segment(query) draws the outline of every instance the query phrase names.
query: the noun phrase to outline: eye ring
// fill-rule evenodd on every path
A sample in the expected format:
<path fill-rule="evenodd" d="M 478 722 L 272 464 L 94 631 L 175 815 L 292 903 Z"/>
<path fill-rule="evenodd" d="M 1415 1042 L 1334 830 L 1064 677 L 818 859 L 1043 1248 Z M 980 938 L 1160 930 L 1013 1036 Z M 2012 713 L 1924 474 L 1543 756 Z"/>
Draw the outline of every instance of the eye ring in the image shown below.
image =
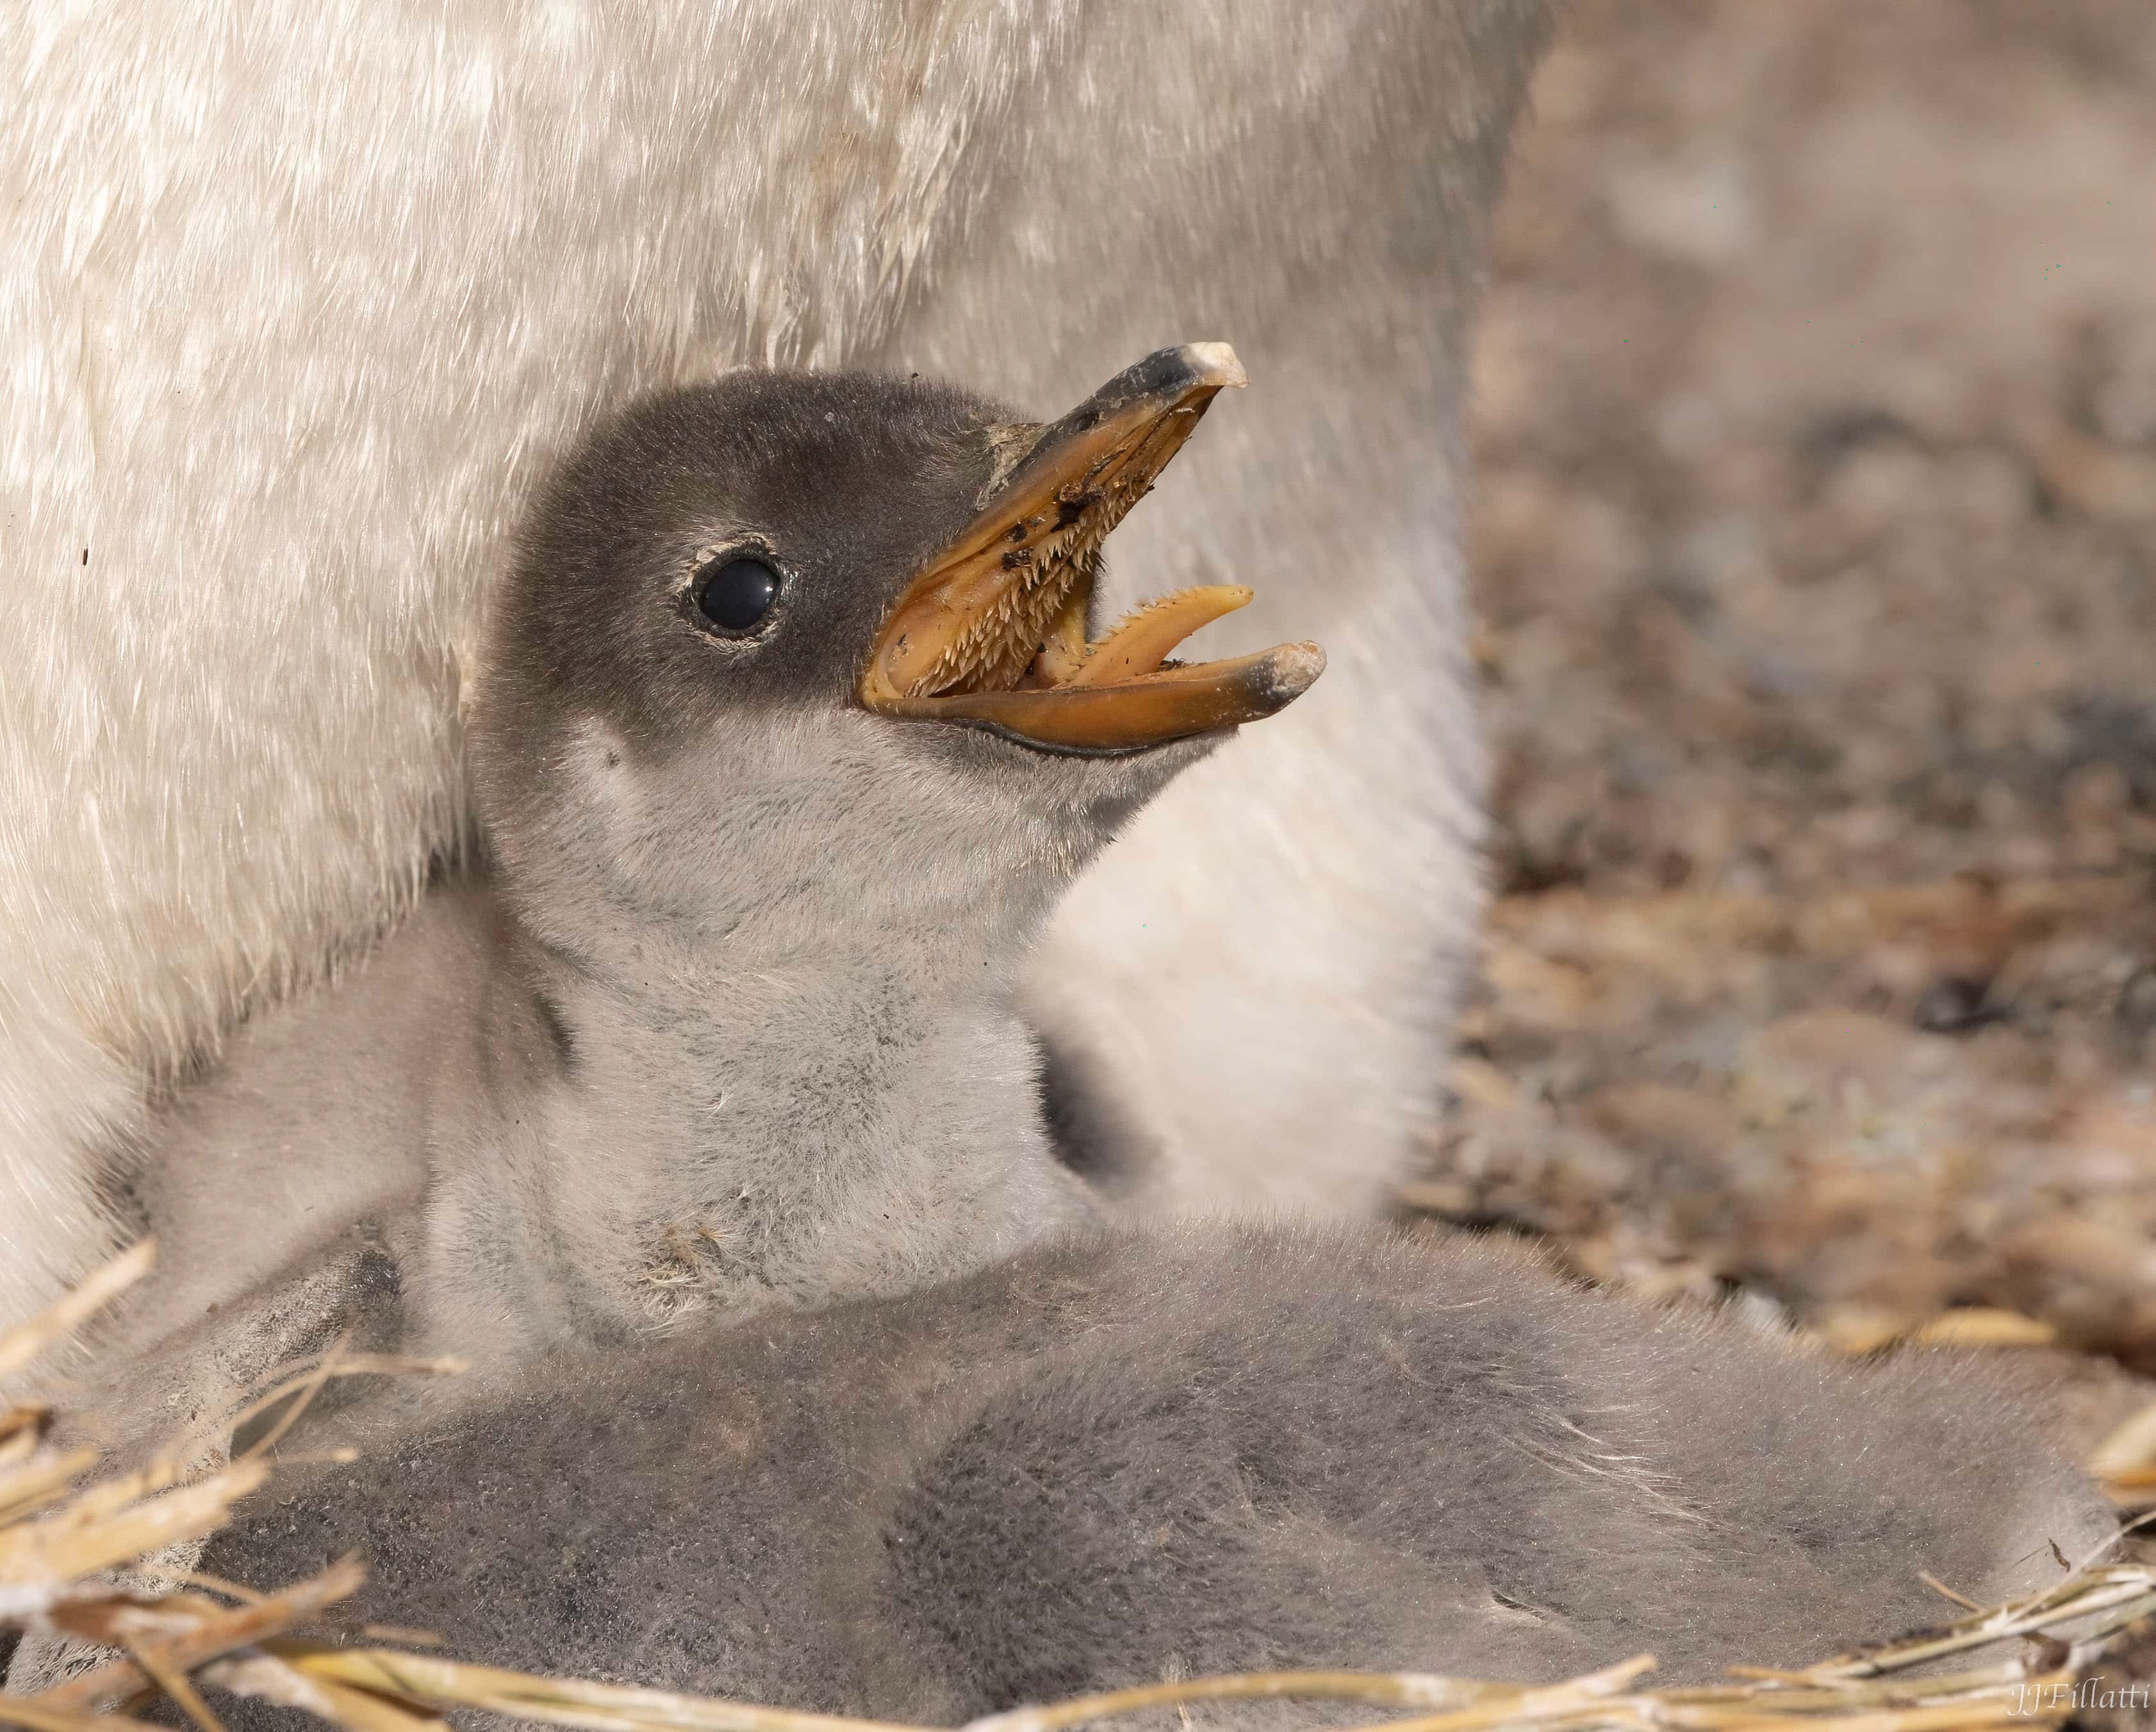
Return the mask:
<path fill-rule="evenodd" d="M 700 557 L 682 596 L 685 613 L 695 624 L 709 635 L 733 640 L 753 640 L 767 631 L 779 611 L 786 582 L 776 563 L 761 548 L 737 547 L 709 551 Z"/>

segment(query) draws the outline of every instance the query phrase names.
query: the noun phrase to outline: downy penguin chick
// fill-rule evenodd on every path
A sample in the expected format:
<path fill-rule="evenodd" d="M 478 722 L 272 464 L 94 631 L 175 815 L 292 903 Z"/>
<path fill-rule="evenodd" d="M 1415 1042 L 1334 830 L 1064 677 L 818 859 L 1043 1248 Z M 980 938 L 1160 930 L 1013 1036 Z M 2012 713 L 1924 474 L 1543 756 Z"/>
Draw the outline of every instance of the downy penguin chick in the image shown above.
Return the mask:
<path fill-rule="evenodd" d="M 516 1395 L 454 1410 L 455 1384 L 407 1386 L 407 1411 L 306 1422 L 294 1441 L 359 1443 L 357 1464 L 283 1474 L 210 1550 L 205 1568 L 269 1589 L 358 1547 L 372 1570 L 355 1615 L 438 1631 L 459 1658 L 932 1725 L 1086 1690 L 1240 1669 L 1344 1667 L 1543 1681 L 1652 1652 L 1661 1682 L 1712 1680 L 1727 1663 L 1791 1667 L 1958 1615 L 1923 1574 L 1988 1602 L 2053 1583 L 2117 1529 L 2095 1488 L 2056 1459 L 1990 1361 L 1931 1354 L 1862 1365 L 1804 1353 L 1706 1312 L 1661 1310 L 1572 1286 L 1504 1241 L 1214 1224 L 1078 1236 L 942 1288 L 784 1318 L 701 1328 L 632 1354 L 549 1360 Z M 1340 1710 L 1245 1708 L 1229 1718 L 1327 1721 Z"/>
<path fill-rule="evenodd" d="M 1042 1133 L 1031 1041 L 1013 1005 L 1019 964 L 1062 888 L 1134 811 L 1235 724 L 1280 710 L 1322 669 L 1315 645 L 1186 666 L 1168 652 L 1250 592 L 1226 586 L 1181 591 L 1089 636 L 1099 546 L 1241 369 L 1224 344 L 1198 344 L 1150 356 L 1045 428 L 941 383 L 747 372 L 631 408 L 572 455 L 537 506 L 490 613 L 470 713 L 469 752 L 491 869 L 444 887 L 351 977 L 240 1034 L 220 1068 L 176 1099 L 135 1164 L 140 1223 L 162 1240 L 162 1267 L 119 1343 L 175 1365 L 208 1355 L 228 1389 L 297 1348 L 350 1298 L 342 1271 L 389 1268 L 408 1340 L 500 1369 L 542 1347 L 637 1336 L 692 1313 L 894 1291 L 978 1267 L 1092 1210 Z"/>

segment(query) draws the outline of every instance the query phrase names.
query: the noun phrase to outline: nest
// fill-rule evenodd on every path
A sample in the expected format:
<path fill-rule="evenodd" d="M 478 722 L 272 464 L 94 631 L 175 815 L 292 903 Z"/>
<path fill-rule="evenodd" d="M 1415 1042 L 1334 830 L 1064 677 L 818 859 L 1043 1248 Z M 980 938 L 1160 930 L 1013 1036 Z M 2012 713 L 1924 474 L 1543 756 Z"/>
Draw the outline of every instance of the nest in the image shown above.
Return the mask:
<path fill-rule="evenodd" d="M 420 1632 L 362 1627 L 363 1647 L 336 1639 L 335 1607 L 364 1581 L 362 1565 L 348 1558 L 308 1580 L 268 1592 L 189 1572 L 160 1582 L 155 1556 L 167 1547 L 210 1536 L 271 1473 L 268 1450 L 331 1376 L 446 1369 L 443 1365 L 335 1354 L 262 1396 L 253 1412 L 285 1404 L 280 1422 L 244 1455 L 213 1469 L 187 1470 L 190 1448 L 177 1444 L 140 1472 L 98 1478 L 95 1452 L 53 1447 L 50 1410 L 32 1404 L 0 1413 L 0 1627 L 95 1642 L 114 1651 L 106 1662 L 34 1696 L 0 1696 L 0 1724 L 36 1732 L 153 1732 L 140 1712 L 166 1698 L 203 1732 L 222 1732 L 209 1693 L 267 1699 L 356 1732 L 444 1732 L 444 1711 L 475 1709 L 592 1732 L 924 1732 L 929 1729 L 627 1687 L 519 1673 L 415 1651 L 434 1639 Z M 1532 1685 L 1409 1673 L 1270 1672 L 1168 1682 L 1013 1710 L 974 1722 L 964 1732 L 1051 1732 L 1144 1710 L 1255 1699 L 1358 1704 L 1371 1709 L 1368 1732 L 1468 1732 L 1468 1729 L 1812 1728 L 1884 1732 L 2058 1725 L 2089 1702 L 2092 1668 L 2156 1607 L 2156 1567 L 2099 1563 L 2040 1593 L 1794 1672 L 1731 1665 L 1729 1683 L 1683 1688 L 1650 1688 L 1651 1654 L 1558 1683 Z M 9 1378 L 92 1316 L 150 1267 L 146 1245 L 116 1260 L 43 1316 L 0 1339 L 0 1381 Z M 116 1587 L 121 1570 L 149 1586 Z"/>

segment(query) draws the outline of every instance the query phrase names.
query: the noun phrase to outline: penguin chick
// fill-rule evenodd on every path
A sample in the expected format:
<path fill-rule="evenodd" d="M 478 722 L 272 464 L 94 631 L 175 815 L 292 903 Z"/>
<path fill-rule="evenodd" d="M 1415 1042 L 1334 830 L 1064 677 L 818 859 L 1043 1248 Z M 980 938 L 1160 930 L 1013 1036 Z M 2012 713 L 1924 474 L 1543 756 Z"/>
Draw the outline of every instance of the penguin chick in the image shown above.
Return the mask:
<path fill-rule="evenodd" d="M 167 1271 L 136 1308 L 122 1343 L 174 1365 L 182 1329 L 218 1341 L 223 1384 L 301 1343 L 320 1307 L 283 1298 L 362 1240 L 393 1263 L 409 1339 L 498 1367 L 564 1341 L 625 1339 L 700 1310 L 807 1303 L 916 1285 L 982 1265 L 1091 1211 L 1089 1193 L 1055 1160 L 1041 1128 L 1033 1045 L 1013 1005 L 1019 964 L 1062 888 L 1137 809 L 1235 724 L 1278 711 L 1322 669 L 1315 645 L 1186 666 L 1168 652 L 1250 592 L 1224 586 L 1166 597 L 1097 636 L 1089 611 L 1100 544 L 1241 369 L 1224 344 L 1161 351 L 1045 428 L 941 383 L 747 372 L 629 409 L 572 455 L 537 506 L 490 607 L 468 722 L 470 763 L 490 866 L 447 885 L 345 980 L 241 1032 L 216 1072 L 179 1094 L 135 1157 L 132 1191 Z M 258 1331 L 258 1351 L 231 1351 L 240 1328 Z"/>
<path fill-rule="evenodd" d="M 401 1410 L 310 1423 L 305 1444 L 357 1442 L 359 1462 L 276 1481 L 210 1549 L 205 1568 L 270 1587 L 357 1547 L 372 1572 L 352 1615 L 435 1630 L 459 1658 L 919 1724 L 941 1724 L 1083 1691 L 1240 1669 L 1344 1667 L 1545 1681 L 1650 1651 L 1662 1682 L 1711 1680 L 1729 1662 L 1789 1668 L 1956 1615 L 1922 1573 L 1987 1601 L 2046 1585 L 2116 1529 L 2095 1489 L 2056 1457 L 1987 1362 L 1935 1355 L 1857 1365 L 1801 1353 L 1708 1312 L 1660 1310 L 1568 1284 L 1509 1243 L 1356 1230 L 1213 1226 L 1081 1235 L 940 1288 L 783 1319 L 698 1329 L 634 1354 L 551 1360 L 514 1395 L 444 1411 L 455 1389 L 413 1389 Z M 1230 1714 L 1308 1723 L 1337 1709 Z"/>

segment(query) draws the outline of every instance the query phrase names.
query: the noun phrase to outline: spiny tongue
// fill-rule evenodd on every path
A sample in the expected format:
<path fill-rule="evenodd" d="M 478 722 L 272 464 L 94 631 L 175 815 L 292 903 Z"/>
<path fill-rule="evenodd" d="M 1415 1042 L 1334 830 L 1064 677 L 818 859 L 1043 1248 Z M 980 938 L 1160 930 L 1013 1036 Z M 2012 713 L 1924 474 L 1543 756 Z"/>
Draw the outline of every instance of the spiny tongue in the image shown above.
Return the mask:
<path fill-rule="evenodd" d="M 1183 589 L 1146 604 L 1128 614 L 1104 638 L 1087 646 L 1084 655 L 1056 682 L 1072 687 L 1090 687 L 1120 682 L 1155 672 L 1174 649 L 1203 626 L 1250 603 L 1254 591 L 1241 585 L 1207 585 Z"/>

